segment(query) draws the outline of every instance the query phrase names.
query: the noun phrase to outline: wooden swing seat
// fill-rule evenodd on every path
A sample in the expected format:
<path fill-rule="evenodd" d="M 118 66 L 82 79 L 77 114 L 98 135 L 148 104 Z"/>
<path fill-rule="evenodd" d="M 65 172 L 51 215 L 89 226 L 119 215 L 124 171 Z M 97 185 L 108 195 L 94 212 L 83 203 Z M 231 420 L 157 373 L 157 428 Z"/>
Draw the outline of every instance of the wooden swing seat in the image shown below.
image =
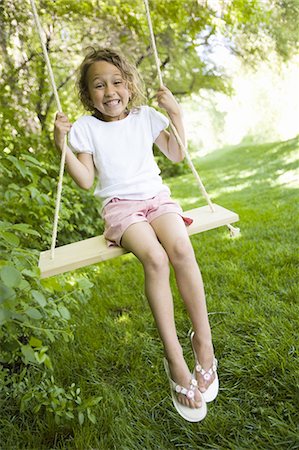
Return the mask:
<path fill-rule="evenodd" d="M 108 247 L 104 237 L 101 235 L 77 242 L 69 244 L 56 248 L 54 258 L 51 260 L 51 251 L 49 250 L 40 253 L 39 266 L 41 273 L 41 278 L 45 278 L 93 264 L 107 260 L 128 253 L 125 249 L 118 247 Z M 187 227 L 188 234 L 191 235 L 233 223 L 239 220 L 238 214 L 224 208 L 214 203 L 213 205 L 216 211 L 212 212 L 209 205 L 197 208 L 184 212 L 184 215 L 193 219 L 193 223 Z"/>

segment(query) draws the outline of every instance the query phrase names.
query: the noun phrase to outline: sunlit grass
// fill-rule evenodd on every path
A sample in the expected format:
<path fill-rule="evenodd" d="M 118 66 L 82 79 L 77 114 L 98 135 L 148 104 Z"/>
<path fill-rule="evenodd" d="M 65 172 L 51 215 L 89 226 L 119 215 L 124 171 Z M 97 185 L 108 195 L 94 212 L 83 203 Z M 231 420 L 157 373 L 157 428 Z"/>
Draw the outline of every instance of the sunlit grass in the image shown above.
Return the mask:
<path fill-rule="evenodd" d="M 284 185 L 287 187 L 299 187 L 299 170 L 290 170 L 286 172 L 282 170 L 281 170 L 277 172 L 277 181 L 276 179 L 277 184 Z M 275 185 L 275 181 L 273 184 Z"/>

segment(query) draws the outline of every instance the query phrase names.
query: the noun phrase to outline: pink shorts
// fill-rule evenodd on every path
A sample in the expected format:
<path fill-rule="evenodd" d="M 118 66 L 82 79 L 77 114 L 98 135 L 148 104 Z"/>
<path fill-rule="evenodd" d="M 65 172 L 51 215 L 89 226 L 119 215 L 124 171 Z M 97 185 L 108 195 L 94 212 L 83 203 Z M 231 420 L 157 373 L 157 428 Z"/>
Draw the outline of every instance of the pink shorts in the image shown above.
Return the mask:
<path fill-rule="evenodd" d="M 170 198 L 169 192 L 162 192 L 150 199 L 142 200 L 130 200 L 114 198 L 103 208 L 103 217 L 105 221 L 105 226 L 104 237 L 109 241 L 108 245 L 116 245 L 121 246 L 121 239 L 123 234 L 130 225 L 136 223 L 145 221 L 149 223 L 160 216 L 167 213 L 177 213 L 182 217 L 186 225 L 190 225 L 193 221 L 192 219 L 183 217 L 183 212 L 180 206 Z"/>

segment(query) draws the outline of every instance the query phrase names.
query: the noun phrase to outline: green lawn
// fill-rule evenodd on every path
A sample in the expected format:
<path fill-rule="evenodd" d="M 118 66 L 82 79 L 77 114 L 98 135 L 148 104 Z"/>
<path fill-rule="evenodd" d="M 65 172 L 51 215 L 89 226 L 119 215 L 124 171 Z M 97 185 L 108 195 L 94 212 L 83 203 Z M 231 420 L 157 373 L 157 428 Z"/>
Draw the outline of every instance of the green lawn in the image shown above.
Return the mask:
<path fill-rule="evenodd" d="M 83 398 L 100 396 L 103 400 L 92 410 L 96 416 L 96 424 L 87 421 L 81 426 L 75 422 L 67 426 L 57 426 L 51 416 L 44 414 L 15 416 L 5 422 L 7 446 L 2 444 L 2 449 L 65 449 L 100 450 L 243 449 L 299 449 L 298 289 L 296 285 L 298 256 L 298 193 L 295 186 L 295 171 L 298 166 L 299 139 L 288 142 L 229 148 L 217 151 L 195 163 L 214 202 L 239 213 L 241 236 L 232 240 L 226 227 L 193 236 L 192 241 L 204 279 L 216 355 L 219 361 L 220 392 L 216 401 L 209 405 L 207 418 L 199 424 L 186 423 L 174 410 L 162 361 L 163 352 L 143 290 L 143 276 L 141 264 L 130 254 L 74 273 L 68 276 L 84 275 L 95 284 L 93 297 L 80 311 L 74 310 L 72 319 L 75 330 L 75 340 L 67 344 L 62 341 L 51 350 L 56 382 L 68 387 L 73 382 L 81 388 Z M 167 180 L 175 197 L 186 209 L 203 203 L 192 174 Z M 187 360 L 192 368 L 193 360 L 188 334 L 190 324 L 172 278 L 178 331 Z"/>

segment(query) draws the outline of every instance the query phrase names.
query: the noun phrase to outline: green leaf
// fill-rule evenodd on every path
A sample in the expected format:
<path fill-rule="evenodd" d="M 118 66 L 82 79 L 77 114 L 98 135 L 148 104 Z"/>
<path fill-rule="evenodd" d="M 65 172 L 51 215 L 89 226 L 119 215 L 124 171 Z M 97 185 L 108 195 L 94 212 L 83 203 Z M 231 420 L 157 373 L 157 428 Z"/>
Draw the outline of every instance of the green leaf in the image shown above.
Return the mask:
<path fill-rule="evenodd" d="M 40 320 L 42 317 L 41 313 L 35 308 L 28 308 L 25 312 L 27 316 L 28 316 L 33 319 Z"/>
<path fill-rule="evenodd" d="M 55 422 L 58 426 L 59 425 L 61 421 L 59 416 L 57 415 L 59 414 L 55 414 L 55 418 L 54 416 Z"/>
<path fill-rule="evenodd" d="M 6 286 L 11 287 L 17 287 L 20 285 L 22 278 L 20 272 L 13 267 L 9 266 L 5 266 L 1 268 L 0 275 L 2 280 Z"/>
<path fill-rule="evenodd" d="M 42 341 L 40 339 L 36 338 L 33 336 L 32 336 L 29 341 L 29 343 L 31 347 L 40 348 L 42 345 Z"/>
<path fill-rule="evenodd" d="M 83 412 L 79 412 L 78 417 L 79 423 L 81 426 L 84 422 L 84 416 Z"/>
<path fill-rule="evenodd" d="M 30 285 L 28 281 L 22 279 L 20 285 L 19 284 L 19 289 L 23 290 L 27 290 L 30 289 Z"/>
<path fill-rule="evenodd" d="M 42 406 L 41 402 L 40 404 L 37 404 L 33 409 L 34 414 L 37 414 L 41 408 Z"/>
<path fill-rule="evenodd" d="M 55 337 L 53 333 L 50 330 L 46 329 L 44 331 L 46 335 L 52 343 L 55 341 Z"/>
<path fill-rule="evenodd" d="M 32 398 L 34 395 L 33 391 L 30 391 L 25 394 L 24 395 L 21 399 L 20 412 L 24 412 L 26 409 L 28 403 Z"/>
<path fill-rule="evenodd" d="M 19 246 L 20 242 L 19 238 L 15 235 L 14 234 L 9 232 L 4 231 L 0 233 L 2 234 L 1 235 L 5 241 L 9 243 L 11 246 L 15 246 L 15 247 Z"/>
<path fill-rule="evenodd" d="M 12 228 L 21 232 L 32 235 L 36 236 L 40 236 L 40 234 L 36 231 L 32 229 L 29 225 L 21 223 L 22 224 L 16 224 L 11 227 Z"/>
<path fill-rule="evenodd" d="M 87 402 L 88 405 L 93 406 L 94 406 L 101 402 L 101 401 L 103 397 L 99 396 L 97 397 L 93 397 L 89 398 L 89 400 Z"/>
<path fill-rule="evenodd" d="M 2 228 L 3 229 L 6 229 L 10 227 L 11 226 L 13 225 L 9 222 L 5 221 L 0 221 L 0 232 Z"/>
<path fill-rule="evenodd" d="M 78 286 L 79 288 L 85 290 L 90 289 L 95 285 L 87 279 L 86 278 L 82 278 L 78 280 Z"/>
<path fill-rule="evenodd" d="M 45 366 L 51 370 L 53 370 L 53 367 L 50 359 L 48 355 L 45 355 L 46 357 L 44 361 Z"/>
<path fill-rule="evenodd" d="M 31 278 L 35 278 L 37 277 L 37 273 L 32 270 L 24 269 L 23 271 L 22 269 L 22 274 Z"/>
<path fill-rule="evenodd" d="M 6 157 L 14 164 L 14 165 L 20 173 L 23 178 L 25 178 L 28 174 L 29 172 L 24 162 L 17 159 L 16 157 L 10 155 Z"/>
<path fill-rule="evenodd" d="M 40 167 L 40 161 L 39 161 L 35 158 L 30 155 L 24 154 L 22 155 L 23 159 L 27 160 L 31 162 L 39 167 Z"/>
<path fill-rule="evenodd" d="M 21 351 L 24 357 L 25 361 L 25 363 L 36 363 L 36 360 L 34 351 L 31 347 L 30 345 L 22 345 L 21 347 Z"/>
<path fill-rule="evenodd" d="M 4 323 L 11 318 L 11 311 L 10 311 L 6 309 L 0 309 L 0 324 L 3 324 Z"/>
<path fill-rule="evenodd" d="M 42 356 L 40 353 L 35 352 L 35 355 L 36 359 L 40 364 L 44 362 L 47 356 L 48 355 L 43 354 Z"/>
<path fill-rule="evenodd" d="M 88 418 L 94 425 L 96 422 L 96 416 L 88 411 Z"/>
<path fill-rule="evenodd" d="M 58 308 L 59 312 L 61 315 L 65 320 L 69 320 L 71 316 L 70 317 L 70 313 L 69 311 L 65 306 L 61 305 L 59 305 Z"/>
<path fill-rule="evenodd" d="M 16 294 L 14 290 L 11 288 L 1 283 L 0 286 L 0 304 L 5 301 L 9 299 L 14 299 Z"/>
<path fill-rule="evenodd" d="M 33 297 L 41 307 L 45 307 L 47 303 L 45 298 L 43 294 L 41 292 L 34 290 L 32 290 L 31 293 Z"/>

